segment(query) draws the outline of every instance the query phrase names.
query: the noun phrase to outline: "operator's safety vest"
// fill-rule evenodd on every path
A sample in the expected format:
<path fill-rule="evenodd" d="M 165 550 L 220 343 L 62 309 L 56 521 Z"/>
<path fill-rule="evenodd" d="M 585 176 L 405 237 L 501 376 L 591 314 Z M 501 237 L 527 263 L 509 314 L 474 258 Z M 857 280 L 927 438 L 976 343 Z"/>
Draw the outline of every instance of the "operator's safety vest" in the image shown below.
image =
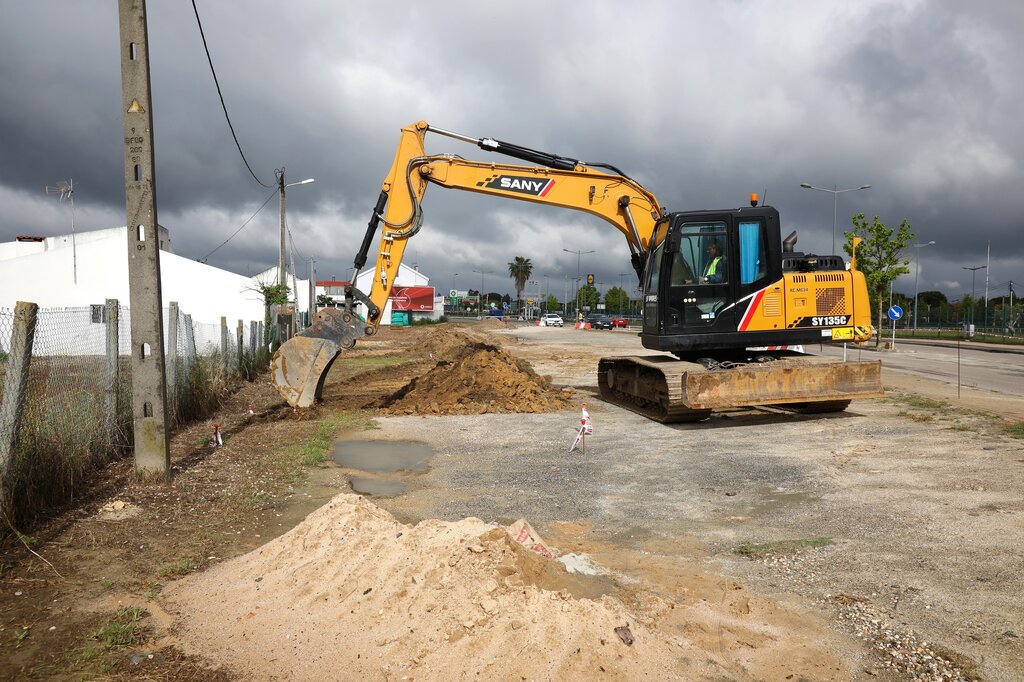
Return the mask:
<path fill-rule="evenodd" d="M 710 277 L 716 275 L 717 267 L 722 258 L 721 256 L 716 256 L 712 261 L 708 263 L 704 275 L 706 277 Z"/>

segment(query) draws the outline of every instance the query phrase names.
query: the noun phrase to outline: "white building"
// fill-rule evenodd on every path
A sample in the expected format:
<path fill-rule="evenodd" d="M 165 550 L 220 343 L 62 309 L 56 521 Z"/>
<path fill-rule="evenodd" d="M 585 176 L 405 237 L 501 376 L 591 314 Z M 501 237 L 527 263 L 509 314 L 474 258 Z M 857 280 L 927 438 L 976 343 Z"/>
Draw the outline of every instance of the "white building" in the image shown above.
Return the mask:
<path fill-rule="evenodd" d="M 118 299 L 122 305 L 129 306 L 128 261 L 128 236 L 126 227 L 121 227 L 53 237 L 20 237 L 14 242 L 0 243 L 0 307 L 12 309 L 17 301 L 34 302 L 42 308 L 77 307 L 102 304 L 109 298 Z M 166 228 L 159 227 L 162 298 L 165 306 L 172 301 L 177 302 L 182 313 L 190 314 L 194 322 L 219 324 L 221 316 L 226 316 L 232 329 L 237 320 L 262 320 L 264 315 L 262 297 L 256 292 L 253 279 L 175 255 L 171 250 L 170 237 Z"/>
<path fill-rule="evenodd" d="M 392 288 L 392 297 L 401 289 L 411 287 L 416 288 L 429 287 L 429 278 L 417 270 L 401 263 Z M 443 298 L 433 296 L 433 311 L 410 311 L 413 319 L 439 319 L 443 313 Z M 373 267 L 360 272 L 356 280 L 356 288 L 368 295 L 372 286 L 373 278 L 376 274 Z M 392 303 L 390 298 L 384 308 L 381 319 L 381 326 L 390 325 L 392 321 Z M 361 304 L 357 308 L 358 313 L 365 318 L 365 308 Z"/>

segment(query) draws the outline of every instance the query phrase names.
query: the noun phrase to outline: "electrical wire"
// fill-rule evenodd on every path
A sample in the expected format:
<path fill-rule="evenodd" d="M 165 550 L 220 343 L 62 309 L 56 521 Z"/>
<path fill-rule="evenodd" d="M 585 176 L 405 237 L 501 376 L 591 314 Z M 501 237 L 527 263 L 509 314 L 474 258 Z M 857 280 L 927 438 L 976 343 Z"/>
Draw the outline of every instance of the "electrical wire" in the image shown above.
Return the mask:
<path fill-rule="evenodd" d="M 192 4 L 205 51 L 218 94 L 226 120 L 243 162 L 255 181 L 262 186 L 269 189 L 271 186 L 261 181 L 255 174 L 245 156 L 231 122 L 212 61 L 196 4 L 195 0 L 192 0 Z"/>
<path fill-rule="evenodd" d="M 208 258 L 214 253 L 229 242 L 233 238 L 256 217 L 273 197 L 278 194 L 278 190 L 274 189 L 267 197 L 261 206 L 233 233 L 223 242 L 210 252 L 203 257 L 197 260 L 202 263 L 206 263 Z"/>

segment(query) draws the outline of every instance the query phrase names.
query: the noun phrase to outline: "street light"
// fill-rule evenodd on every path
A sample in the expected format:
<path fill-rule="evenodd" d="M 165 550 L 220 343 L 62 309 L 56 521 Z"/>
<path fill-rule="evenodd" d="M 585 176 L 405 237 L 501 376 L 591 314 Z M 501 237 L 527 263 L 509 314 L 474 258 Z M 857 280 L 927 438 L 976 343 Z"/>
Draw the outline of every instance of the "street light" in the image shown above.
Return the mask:
<path fill-rule="evenodd" d="M 577 287 L 575 296 L 577 305 L 576 310 L 577 318 L 579 315 L 579 311 L 580 307 L 579 302 L 579 287 L 578 283 L 580 280 L 580 258 L 582 254 L 591 254 L 596 252 L 592 250 L 588 251 L 571 250 L 563 248 L 563 251 L 570 253 L 575 253 L 577 256 L 577 272 L 576 277 Z"/>
<path fill-rule="evenodd" d="M 837 213 L 837 197 L 839 193 L 863 190 L 871 188 L 871 184 L 866 184 L 859 187 L 840 190 L 835 186 L 831 189 L 814 186 L 808 183 L 800 183 L 800 187 L 804 188 L 832 193 L 834 198 L 834 213 L 832 233 L 832 255 L 835 255 L 835 237 Z"/>
<path fill-rule="evenodd" d="M 475 273 L 481 274 L 481 284 L 479 293 L 478 314 L 479 317 L 482 317 L 483 303 L 484 275 L 486 274 L 490 274 L 489 271 L 475 270 L 471 271 Z"/>
<path fill-rule="evenodd" d="M 976 303 L 975 300 L 975 287 L 976 271 L 980 269 L 986 269 L 988 266 L 977 266 L 971 267 L 963 266 L 962 269 L 968 270 L 972 271 L 972 303 L 970 324 L 974 323 L 973 315 Z"/>
<path fill-rule="evenodd" d="M 286 230 L 285 211 L 286 202 L 285 197 L 285 188 L 293 186 L 314 183 L 315 179 L 311 178 L 298 182 L 285 184 L 285 169 L 283 166 L 275 171 L 278 181 L 280 216 L 280 241 L 279 264 L 279 284 L 286 285 L 285 252 L 286 248 L 285 241 Z"/>
<path fill-rule="evenodd" d="M 915 249 L 917 249 L 915 258 L 916 262 L 915 277 L 914 317 L 913 324 L 913 329 L 916 334 L 917 328 L 918 292 L 918 286 L 920 263 L 920 253 L 919 249 L 927 246 L 934 245 L 936 241 L 930 241 L 923 244 L 914 244 Z"/>

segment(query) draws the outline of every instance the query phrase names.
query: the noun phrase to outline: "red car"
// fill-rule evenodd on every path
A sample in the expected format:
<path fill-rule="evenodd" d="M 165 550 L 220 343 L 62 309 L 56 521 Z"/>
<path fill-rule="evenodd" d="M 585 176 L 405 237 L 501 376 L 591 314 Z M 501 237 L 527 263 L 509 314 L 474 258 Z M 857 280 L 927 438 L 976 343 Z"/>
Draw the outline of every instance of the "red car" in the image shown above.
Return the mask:
<path fill-rule="evenodd" d="M 629 328 L 629 323 L 627 319 L 621 316 L 614 316 L 611 318 L 612 328 Z"/>

